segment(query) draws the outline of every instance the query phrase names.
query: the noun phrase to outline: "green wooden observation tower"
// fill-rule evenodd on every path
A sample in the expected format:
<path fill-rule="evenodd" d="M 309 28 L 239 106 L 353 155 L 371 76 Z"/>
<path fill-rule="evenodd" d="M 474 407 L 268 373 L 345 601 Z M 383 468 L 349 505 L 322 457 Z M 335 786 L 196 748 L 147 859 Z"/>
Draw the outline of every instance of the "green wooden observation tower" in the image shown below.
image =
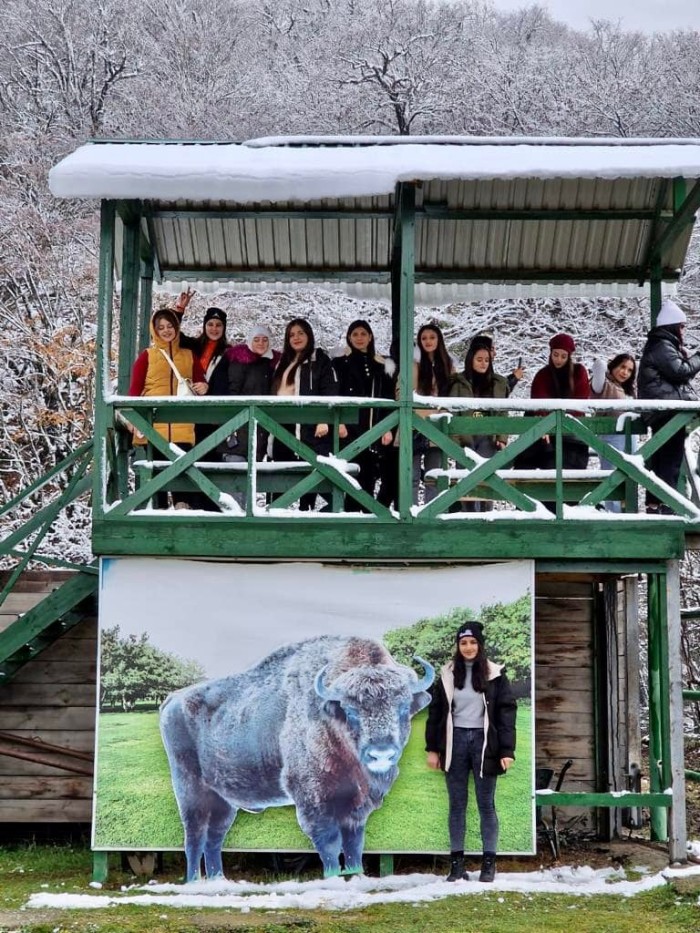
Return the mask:
<path fill-rule="evenodd" d="M 621 808 L 649 807 L 655 838 L 668 840 L 671 860 L 684 860 L 686 843 L 680 645 L 679 561 L 700 533 L 700 487 L 694 463 L 688 462 L 681 489 L 672 489 L 651 473 L 646 460 L 679 428 L 696 426 L 700 403 L 666 403 L 674 418 L 633 456 L 609 446 L 603 435 L 642 435 L 645 403 L 578 402 L 559 401 L 430 399 L 414 397 L 411 381 L 415 304 L 521 295 L 638 295 L 649 298 L 653 321 L 663 293 L 679 281 L 700 199 L 700 141 L 479 138 L 297 138 L 228 143 L 95 141 L 80 148 L 52 169 L 50 184 L 56 197 L 94 199 L 102 204 L 92 505 L 94 553 L 98 556 L 160 556 L 238 561 L 394 562 L 440 564 L 526 559 L 536 562 L 536 667 L 543 663 L 535 692 L 538 764 L 576 759 L 569 790 L 546 798 L 547 804 L 594 809 L 599 830 L 615 832 Z M 127 395 L 130 368 L 137 352 L 147 344 L 153 282 L 239 288 L 314 283 L 390 299 L 392 334 L 399 348 L 399 388 L 397 400 L 312 399 L 299 404 L 272 397 L 132 398 Z M 346 461 L 398 426 L 399 441 L 399 507 L 390 511 L 357 487 Z M 649 786 L 644 792 L 625 781 L 640 752 L 636 694 L 639 684 L 637 581 L 641 574 L 648 580 Z M 223 465 L 208 461 L 205 454 L 246 423 L 253 455 L 256 429 L 277 437 L 301 458 L 295 465 L 262 463 Z M 370 429 L 335 457 L 320 458 L 294 436 L 290 424 L 326 421 L 336 430 L 368 405 L 377 410 Z M 412 435 L 422 434 L 443 453 L 436 499 L 417 507 L 412 501 Z M 167 444 L 152 425 L 177 421 L 215 425 L 214 432 L 184 455 Z M 573 471 L 562 468 L 562 438 L 572 434 L 614 465 L 608 470 Z M 212 511 L 159 511 L 149 507 L 156 491 L 197 490 L 213 503 Z M 514 468 L 515 458 L 546 434 L 555 442 L 556 468 L 537 475 Z M 455 437 L 474 433 L 510 435 L 511 443 L 486 462 L 461 447 Z M 556 646 L 556 619 L 583 633 L 568 667 L 546 668 Z M 145 434 L 150 453 L 134 477 L 125 420 Z M 331 514 L 294 512 L 301 494 L 322 491 L 331 503 Z M 491 513 L 454 511 L 464 497 L 494 500 Z M 646 516 L 642 502 L 647 489 L 668 507 L 669 515 Z M 620 514 L 596 508 L 612 498 L 623 503 Z M 621 425 L 614 408 L 636 413 Z M 238 507 L 233 492 L 245 492 L 246 509 Z"/>

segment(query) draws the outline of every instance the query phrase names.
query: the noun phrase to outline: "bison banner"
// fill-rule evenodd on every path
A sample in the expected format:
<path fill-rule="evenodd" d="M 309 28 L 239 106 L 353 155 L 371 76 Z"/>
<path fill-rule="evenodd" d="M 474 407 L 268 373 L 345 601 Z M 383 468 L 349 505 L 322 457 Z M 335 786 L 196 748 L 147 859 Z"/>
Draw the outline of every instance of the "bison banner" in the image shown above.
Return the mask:
<path fill-rule="evenodd" d="M 101 561 L 99 694 L 93 845 L 95 849 L 186 850 L 189 878 L 196 878 L 203 863 L 209 876 L 221 874 L 221 850 L 318 851 L 327 875 L 361 870 L 362 852 L 444 852 L 449 849 L 445 776 L 426 767 L 425 724 L 433 682 L 455 650 L 455 634 L 464 619 L 483 623 L 488 658 L 504 665 L 518 700 L 516 763 L 497 783 L 501 853 L 534 852 L 532 688 L 533 564 L 527 561 L 449 567 L 353 567 L 313 564 L 237 564 L 195 561 L 126 558 Z M 470 791 L 466 848 L 481 851 L 478 814 Z"/>

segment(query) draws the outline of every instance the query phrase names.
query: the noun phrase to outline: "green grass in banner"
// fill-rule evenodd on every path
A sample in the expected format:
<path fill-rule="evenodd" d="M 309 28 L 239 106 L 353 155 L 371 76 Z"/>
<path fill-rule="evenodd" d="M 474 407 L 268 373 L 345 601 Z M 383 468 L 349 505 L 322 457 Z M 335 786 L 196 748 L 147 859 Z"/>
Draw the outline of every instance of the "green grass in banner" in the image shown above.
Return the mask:
<path fill-rule="evenodd" d="M 99 752 L 96 788 L 95 847 L 134 849 L 183 847 L 183 832 L 171 784 L 168 763 L 160 737 L 157 712 L 101 713 L 99 725 Z M 365 847 L 367 851 L 427 852 L 448 850 L 447 823 L 447 799 L 443 774 L 426 769 L 424 746 L 425 711 L 414 718 L 410 741 L 402 756 L 399 776 L 380 809 L 369 817 Z M 501 827 L 499 850 L 506 852 L 531 852 L 533 847 L 531 808 L 531 726 L 530 707 L 521 703 L 518 713 L 518 741 L 517 762 L 513 769 L 498 781 L 497 804 Z M 293 807 L 271 808 L 260 814 L 239 813 L 226 841 L 227 849 L 311 850 L 311 843 L 298 827 Z M 481 851 L 474 793 L 470 793 L 466 850 Z"/>

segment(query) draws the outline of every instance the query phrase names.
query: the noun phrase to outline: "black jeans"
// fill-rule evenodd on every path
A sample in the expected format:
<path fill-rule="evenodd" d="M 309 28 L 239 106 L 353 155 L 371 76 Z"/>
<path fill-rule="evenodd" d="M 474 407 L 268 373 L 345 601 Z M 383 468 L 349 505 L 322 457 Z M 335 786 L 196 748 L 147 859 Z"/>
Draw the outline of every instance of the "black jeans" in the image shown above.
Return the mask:
<path fill-rule="evenodd" d="M 469 774 L 473 774 L 477 805 L 479 813 L 482 848 L 484 852 L 497 852 L 499 825 L 495 806 L 496 776 L 481 776 L 482 756 L 484 741 L 484 729 L 454 728 L 451 764 L 449 771 L 445 774 L 449 801 L 449 818 L 450 848 L 452 852 L 464 850 Z"/>

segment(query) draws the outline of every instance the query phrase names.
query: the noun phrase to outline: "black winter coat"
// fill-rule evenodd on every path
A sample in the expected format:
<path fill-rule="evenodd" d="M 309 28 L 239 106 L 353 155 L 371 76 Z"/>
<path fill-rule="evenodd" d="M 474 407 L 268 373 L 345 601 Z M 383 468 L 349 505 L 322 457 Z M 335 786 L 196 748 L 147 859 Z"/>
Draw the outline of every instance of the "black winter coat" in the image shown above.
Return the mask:
<path fill-rule="evenodd" d="M 295 374 L 296 396 L 338 396 L 338 384 L 334 369 L 329 357 L 322 349 L 316 348 L 311 357 L 302 363 Z M 313 449 L 317 455 L 329 455 L 332 450 L 332 438 L 330 430 L 324 438 L 316 438 L 314 435 L 316 424 L 300 424 L 295 426 L 287 425 L 288 430 L 293 431 L 299 439 Z M 276 442 L 273 452 L 274 459 L 282 459 L 279 449 L 280 444 Z"/>
<path fill-rule="evenodd" d="M 205 375 L 207 379 L 209 395 L 227 395 L 227 369 L 226 354 L 214 359 L 214 367 L 210 364 Z M 217 429 L 217 425 L 198 423 L 195 426 L 195 436 L 197 444 L 209 436 Z M 215 448 L 206 455 L 204 459 L 216 461 L 220 460 L 220 451 Z M 196 347 L 193 353 L 198 354 L 201 348 L 200 342 L 194 338 L 190 338 Z"/>
<path fill-rule="evenodd" d="M 264 396 L 270 394 L 272 379 L 279 353 L 273 350 L 273 357 L 257 355 L 245 344 L 239 344 L 229 349 L 227 356 L 227 382 L 225 393 L 232 396 Z M 237 445 L 233 452 L 247 458 L 248 447 L 248 428 L 246 424 L 237 431 Z M 267 445 L 267 433 L 258 428 L 256 457 L 259 461 L 264 458 Z"/>
<path fill-rule="evenodd" d="M 489 661 L 489 679 L 484 697 L 485 709 L 485 743 L 482 759 L 483 776 L 493 776 L 505 773 L 499 762 L 501 758 L 515 758 L 517 704 L 508 680 L 501 666 Z M 426 751 L 439 753 L 442 770 L 449 770 L 452 747 L 452 698 L 454 691 L 452 661 L 442 668 L 440 679 L 435 682 L 426 725 Z"/>
<path fill-rule="evenodd" d="M 671 327 L 657 326 L 650 331 L 641 357 L 637 384 L 639 399 L 652 399 L 693 401 L 698 397 L 690 384 L 692 379 L 700 370 L 700 352 L 688 356 L 682 347 L 680 339 Z"/>
<path fill-rule="evenodd" d="M 394 387 L 392 377 L 396 367 L 392 360 L 350 349 L 344 354 L 333 359 L 333 365 L 338 381 L 337 394 L 350 397 L 394 398 Z M 359 414 L 359 418 L 357 423 L 347 425 L 349 441 L 365 432 L 380 418 L 383 412 L 372 409 L 363 409 Z"/>

